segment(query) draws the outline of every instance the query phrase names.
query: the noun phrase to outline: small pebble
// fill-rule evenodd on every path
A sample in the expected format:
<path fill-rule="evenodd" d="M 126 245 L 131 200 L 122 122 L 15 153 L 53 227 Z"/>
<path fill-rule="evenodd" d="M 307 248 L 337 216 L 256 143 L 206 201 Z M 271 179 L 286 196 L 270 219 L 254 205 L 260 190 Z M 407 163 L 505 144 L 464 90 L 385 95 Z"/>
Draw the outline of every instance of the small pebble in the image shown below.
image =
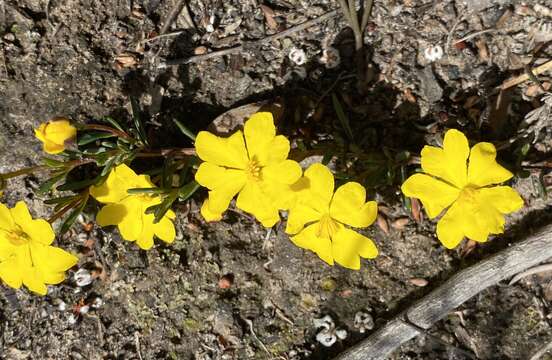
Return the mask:
<path fill-rule="evenodd" d="M 91 274 L 87 269 L 81 268 L 74 275 L 74 279 L 77 285 L 77 286 L 82 287 L 86 286 L 92 283 L 93 279 L 92 275 Z"/>
<path fill-rule="evenodd" d="M 307 57 L 305 51 L 301 49 L 296 48 L 292 48 L 288 56 L 290 60 L 297 65 L 301 66 L 307 62 Z"/>
<path fill-rule="evenodd" d="M 442 58 L 444 53 L 442 47 L 438 45 L 434 46 L 430 46 L 424 50 L 424 55 L 426 59 L 430 62 L 433 62 L 438 60 Z"/>

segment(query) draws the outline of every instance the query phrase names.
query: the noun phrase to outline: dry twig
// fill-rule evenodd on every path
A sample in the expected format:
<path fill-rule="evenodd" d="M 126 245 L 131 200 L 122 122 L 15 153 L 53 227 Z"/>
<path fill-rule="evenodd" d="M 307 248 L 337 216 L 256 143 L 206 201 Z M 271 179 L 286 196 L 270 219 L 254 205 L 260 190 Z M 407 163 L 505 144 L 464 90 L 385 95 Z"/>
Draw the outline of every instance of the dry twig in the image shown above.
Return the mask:
<path fill-rule="evenodd" d="M 248 51 L 251 49 L 281 38 L 286 37 L 315 25 L 336 16 L 339 12 L 337 9 L 324 14 L 317 18 L 306 21 L 283 31 L 266 37 L 261 39 L 246 42 L 241 45 L 231 48 L 216 51 L 202 55 L 194 56 L 187 58 L 168 60 L 158 65 L 159 68 L 164 68 L 168 66 L 172 66 L 193 63 L 199 62 L 210 59 L 226 55 L 234 54 Z"/>
<path fill-rule="evenodd" d="M 516 283 L 523 278 L 532 275 L 544 272 L 551 271 L 552 271 L 552 263 L 548 264 L 545 264 L 534 267 L 529 269 L 514 276 L 510 281 L 508 285 L 512 285 Z"/>
<path fill-rule="evenodd" d="M 530 75 L 526 73 L 518 76 L 507 80 L 498 88 L 501 90 L 505 90 L 512 87 L 520 84 L 530 79 Z M 530 70 L 535 77 L 549 70 L 552 70 L 552 60 L 549 61 Z"/>
<path fill-rule="evenodd" d="M 537 351 L 529 360 L 537 360 L 539 359 L 548 352 L 552 350 L 552 341 L 549 342 L 539 349 Z"/>
<path fill-rule="evenodd" d="M 483 290 L 503 280 L 552 257 L 552 224 L 540 228 L 538 232 L 526 237 L 524 241 L 518 243 L 473 266 L 461 271 L 446 282 L 389 322 L 365 340 L 338 357 L 339 360 L 352 360 L 385 359 L 402 344 L 418 335 L 424 333 L 423 329 L 429 329 L 433 324 L 449 314 L 454 309 Z"/>
<path fill-rule="evenodd" d="M 176 4 L 168 15 L 159 32 L 160 36 L 161 35 L 165 34 L 177 17 L 187 5 L 185 0 L 178 0 Z M 191 27 L 195 27 L 192 19 L 186 9 L 185 17 L 187 21 Z"/>

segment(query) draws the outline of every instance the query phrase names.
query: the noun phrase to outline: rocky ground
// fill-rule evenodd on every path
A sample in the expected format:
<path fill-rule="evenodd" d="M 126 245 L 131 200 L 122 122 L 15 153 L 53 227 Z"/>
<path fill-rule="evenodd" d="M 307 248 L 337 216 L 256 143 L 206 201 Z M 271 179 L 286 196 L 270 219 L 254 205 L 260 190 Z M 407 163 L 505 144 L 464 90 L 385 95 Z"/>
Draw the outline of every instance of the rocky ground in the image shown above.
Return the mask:
<path fill-rule="evenodd" d="M 280 128 L 298 144 L 317 147 L 335 158 L 339 178 L 361 180 L 381 206 L 379 222 L 365 231 L 379 245 L 380 257 L 363 263 L 360 272 L 327 266 L 314 255 L 295 247 L 280 228 L 268 231 L 245 215 L 230 211 L 220 223 L 204 224 L 197 209 L 206 193 L 200 192 L 177 210 L 178 239 L 170 246 L 159 244 L 148 253 L 122 240 L 116 232 L 92 226 L 93 212 L 86 213 L 58 245 L 80 255 L 80 261 L 62 285 L 54 287 L 44 299 L 2 286 L 0 294 L 0 358 L 11 359 L 329 359 L 371 333 L 370 320 L 355 323 L 355 317 L 368 313 L 377 327 L 464 267 L 515 242 L 551 217 L 550 168 L 552 99 L 544 106 L 543 93 L 551 88 L 550 72 L 509 88 L 499 99 L 497 89 L 504 81 L 548 62 L 552 56 L 552 3 L 548 1 L 452 1 L 376 0 L 364 37 L 366 70 L 358 71 L 352 32 L 340 13 L 305 30 L 233 54 L 176 66 L 163 66 L 166 60 L 189 57 L 258 40 L 339 8 L 332 0 L 191 0 L 168 29 L 169 36 L 157 37 L 177 0 L 0 0 L 0 173 L 38 163 L 42 148 L 32 135 L 34 126 L 57 115 L 79 122 L 99 121 L 108 115 L 123 122 L 130 120 L 129 96 L 137 97 L 150 118 L 147 124 L 154 146 L 187 146 L 185 140 L 175 136 L 174 118 L 197 131 L 226 111 L 255 101 L 278 102 L 284 107 Z M 406 172 L 416 168 L 405 163 L 409 155 L 417 156 L 424 142 L 436 142 L 448 127 L 460 128 L 473 140 L 487 140 L 499 145 L 501 161 L 517 174 L 513 183 L 526 201 L 525 209 L 510 218 L 507 233 L 473 249 L 468 243 L 456 251 L 446 251 L 434 236 L 435 224 L 404 205 L 397 189 Z M 529 276 L 513 286 L 501 284 L 479 294 L 429 331 L 452 347 L 425 336 L 409 342 L 393 355 L 393 359 L 463 359 L 457 348 L 472 352 L 480 359 L 526 359 L 551 339 L 552 272 Z M 52 211 L 34 192 L 42 177 L 38 174 L 11 181 L 1 200 L 10 206 L 22 198 L 37 216 L 47 217 Z M 317 341 L 316 320 L 327 315 L 348 335 L 328 348 Z M 91 283 L 83 284 L 82 274 L 95 276 Z M 366 84 L 359 86 L 358 76 L 366 73 Z M 343 107 L 347 123 L 337 115 Z"/>

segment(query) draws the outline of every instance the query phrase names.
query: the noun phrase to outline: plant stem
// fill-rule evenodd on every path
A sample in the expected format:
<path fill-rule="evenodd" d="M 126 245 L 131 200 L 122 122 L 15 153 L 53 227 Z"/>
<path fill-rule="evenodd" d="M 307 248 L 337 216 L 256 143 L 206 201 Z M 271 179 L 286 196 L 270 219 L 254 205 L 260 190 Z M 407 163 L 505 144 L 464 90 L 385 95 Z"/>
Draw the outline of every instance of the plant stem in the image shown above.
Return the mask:
<path fill-rule="evenodd" d="M 128 140 L 132 140 L 133 139 L 130 135 L 125 132 L 108 126 L 97 124 L 85 124 L 82 128 L 89 130 L 96 130 L 108 132 L 113 134 L 119 137 L 124 138 Z"/>
<path fill-rule="evenodd" d="M 152 150 L 140 152 L 136 154 L 137 157 L 141 157 L 145 158 L 152 157 L 165 157 L 170 156 L 177 157 L 178 155 L 191 156 L 196 156 L 195 148 L 165 148 L 167 149 Z"/>
<path fill-rule="evenodd" d="M 25 168 L 11 172 L 0 174 L 0 178 L 4 179 L 4 180 L 15 177 L 28 174 L 34 172 L 32 171 L 41 170 L 47 168 L 47 166 L 41 165 L 39 166 L 34 166 L 26 168 Z"/>
<path fill-rule="evenodd" d="M 56 220 L 60 218 L 71 209 L 78 205 L 80 202 L 84 200 L 82 196 L 83 195 L 81 195 L 60 210 L 47 220 L 50 224 L 54 223 Z"/>

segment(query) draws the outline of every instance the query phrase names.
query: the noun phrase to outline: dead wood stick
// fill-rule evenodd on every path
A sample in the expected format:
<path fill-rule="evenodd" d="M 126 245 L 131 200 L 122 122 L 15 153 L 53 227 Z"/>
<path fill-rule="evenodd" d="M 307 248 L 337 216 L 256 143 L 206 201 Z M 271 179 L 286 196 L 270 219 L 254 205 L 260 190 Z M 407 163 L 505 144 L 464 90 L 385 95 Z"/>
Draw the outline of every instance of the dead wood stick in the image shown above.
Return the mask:
<path fill-rule="evenodd" d="M 176 4 L 172 9 L 168 15 L 161 28 L 159 32 L 160 36 L 166 33 L 176 18 L 181 12 L 186 5 L 186 1 L 184 0 L 178 0 Z M 187 16 L 186 17 L 186 21 L 190 23 L 189 26 L 194 26 L 193 21 L 191 20 L 189 15 Z"/>
<path fill-rule="evenodd" d="M 538 360 L 544 355 L 552 350 L 552 341 L 550 341 L 539 349 L 537 351 L 535 354 L 533 354 L 529 360 Z"/>
<path fill-rule="evenodd" d="M 337 360 L 366 360 L 385 359 L 402 344 L 418 335 L 424 332 L 418 328 L 428 329 L 436 322 L 446 316 L 454 309 L 483 290 L 526 269 L 534 266 L 552 257 L 552 224 L 543 227 L 537 232 L 526 237 L 526 239 L 506 249 L 475 265 L 461 271 L 450 279 L 378 330 L 365 340 L 338 356 Z"/>
<path fill-rule="evenodd" d="M 499 88 L 501 90 L 505 90 L 512 87 L 520 84 L 530 79 L 530 76 L 525 73 L 521 75 L 505 81 Z M 532 73 L 536 76 L 545 72 L 548 70 L 552 70 L 552 60 L 551 60 L 543 64 L 532 69 Z"/>
<path fill-rule="evenodd" d="M 194 56 L 186 58 L 167 60 L 159 64 L 158 68 L 164 68 L 168 66 L 172 66 L 193 63 L 202 61 L 226 55 L 234 54 L 249 50 L 250 49 L 293 34 L 294 33 L 304 30 L 335 16 L 339 13 L 339 10 L 332 10 L 316 18 L 304 22 L 285 30 L 258 40 L 247 41 L 243 44 L 238 46 L 209 53 L 202 55 Z"/>

